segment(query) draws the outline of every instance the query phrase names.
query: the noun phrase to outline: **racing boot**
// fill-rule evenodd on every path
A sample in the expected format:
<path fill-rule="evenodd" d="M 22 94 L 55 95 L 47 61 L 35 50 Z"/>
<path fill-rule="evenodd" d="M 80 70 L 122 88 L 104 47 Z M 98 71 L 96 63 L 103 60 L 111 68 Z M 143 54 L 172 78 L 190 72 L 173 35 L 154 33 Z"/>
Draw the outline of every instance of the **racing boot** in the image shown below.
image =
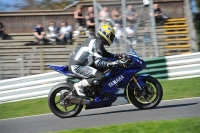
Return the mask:
<path fill-rule="evenodd" d="M 91 86 L 86 79 L 84 79 L 74 84 L 74 87 L 76 91 L 79 96 L 85 96 L 84 92 L 83 88 L 84 90 L 84 87 Z"/>

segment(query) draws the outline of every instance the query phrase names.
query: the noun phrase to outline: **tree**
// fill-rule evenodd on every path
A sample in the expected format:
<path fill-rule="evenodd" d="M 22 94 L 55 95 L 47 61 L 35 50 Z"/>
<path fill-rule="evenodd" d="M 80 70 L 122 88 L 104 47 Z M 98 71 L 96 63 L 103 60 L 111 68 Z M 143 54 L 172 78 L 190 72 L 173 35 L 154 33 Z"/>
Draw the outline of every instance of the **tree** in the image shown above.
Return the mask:
<path fill-rule="evenodd" d="M 200 0 L 196 0 L 197 5 L 200 12 Z"/>
<path fill-rule="evenodd" d="M 14 1 L 16 2 L 12 2 L 15 0 L 8 0 L 10 2 L 4 2 L 0 0 L 0 11 L 8 11 L 25 10 L 53 10 L 66 8 L 65 7 L 69 4 L 69 0 L 16 0 Z"/>

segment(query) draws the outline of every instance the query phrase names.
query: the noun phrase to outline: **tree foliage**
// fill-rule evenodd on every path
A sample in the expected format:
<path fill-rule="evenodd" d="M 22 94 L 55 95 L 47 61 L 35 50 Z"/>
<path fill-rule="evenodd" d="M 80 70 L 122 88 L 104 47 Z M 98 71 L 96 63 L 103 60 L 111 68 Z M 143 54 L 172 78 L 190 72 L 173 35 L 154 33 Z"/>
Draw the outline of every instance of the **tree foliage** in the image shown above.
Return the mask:
<path fill-rule="evenodd" d="M 200 12 L 200 0 L 196 0 L 196 3 L 198 7 L 198 8 Z"/>
<path fill-rule="evenodd" d="M 41 1 L 35 0 L 28 0 L 27 3 L 28 5 L 25 7 L 21 9 L 24 10 L 56 10 L 65 8 L 69 3 L 67 0 L 39 0 Z"/>
<path fill-rule="evenodd" d="M 0 11 L 8 11 L 25 10 L 57 10 L 65 8 L 70 2 L 68 1 L 70 0 L 19 0 L 14 2 L 16 3 L 14 3 L 10 0 L 10 2 L 3 2 L 0 0 Z"/>

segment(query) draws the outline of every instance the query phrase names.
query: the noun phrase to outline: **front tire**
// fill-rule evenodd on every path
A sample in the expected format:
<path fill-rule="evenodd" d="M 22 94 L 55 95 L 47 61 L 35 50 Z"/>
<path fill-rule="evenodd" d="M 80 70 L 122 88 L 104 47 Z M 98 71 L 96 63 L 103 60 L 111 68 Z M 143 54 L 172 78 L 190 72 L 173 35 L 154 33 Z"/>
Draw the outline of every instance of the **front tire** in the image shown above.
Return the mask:
<path fill-rule="evenodd" d="M 134 105 L 140 109 L 150 109 L 154 108 L 159 104 L 162 99 L 163 93 L 162 87 L 158 80 L 150 76 L 146 76 L 148 77 L 144 77 L 142 80 L 145 84 L 145 88 L 144 86 L 143 90 L 139 96 L 138 89 L 136 86 L 132 86 L 131 82 L 134 82 L 132 81 L 131 81 L 128 87 L 128 95 L 129 99 L 133 105 Z"/>
<path fill-rule="evenodd" d="M 67 100 L 63 100 L 65 96 L 69 94 L 70 92 L 71 94 L 72 89 L 68 86 L 58 85 L 58 87 L 54 87 L 50 92 L 48 96 L 48 102 L 50 110 L 57 116 L 63 118 L 74 117 L 80 113 L 83 107 L 83 105 L 79 104 L 68 104 L 71 103 Z"/>

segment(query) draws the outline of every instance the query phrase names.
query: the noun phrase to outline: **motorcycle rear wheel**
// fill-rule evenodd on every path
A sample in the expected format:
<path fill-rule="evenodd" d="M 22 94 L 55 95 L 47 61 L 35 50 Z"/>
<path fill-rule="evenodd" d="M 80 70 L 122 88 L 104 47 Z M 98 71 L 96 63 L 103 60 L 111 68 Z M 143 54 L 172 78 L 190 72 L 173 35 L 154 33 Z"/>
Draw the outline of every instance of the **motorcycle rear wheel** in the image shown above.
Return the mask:
<path fill-rule="evenodd" d="M 143 79 L 144 84 L 145 82 L 145 87 L 144 87 L 141 95 L 138 95 L 138 91 L 137 87 L 133 86 L 131 86 L 131 83 L 129 84 L 128 89 L 128 93 L 129 99 L 133 105 L 140 109 L 150 109 L 154 108 L 161 102 L 163 94 L 163 90 L 161 85 L 158 80 L 153 77 L 149 76 L 148 76 L 144 78 Z"/>
<path fill-rule="evenodd" d="M 69 100 L 63 100 L 65 96 L 69 94 L 72 90 L 71 88 L 67 87 L 58 87 L 58 88 L 51 90 L 48 96 L 48 102 L 50 110 L 57 116 L 63 118 L 75 117 L 76 116 L 80 113 L 83 107 L 83 105 L 79 104 L 69 104 Z"/>

